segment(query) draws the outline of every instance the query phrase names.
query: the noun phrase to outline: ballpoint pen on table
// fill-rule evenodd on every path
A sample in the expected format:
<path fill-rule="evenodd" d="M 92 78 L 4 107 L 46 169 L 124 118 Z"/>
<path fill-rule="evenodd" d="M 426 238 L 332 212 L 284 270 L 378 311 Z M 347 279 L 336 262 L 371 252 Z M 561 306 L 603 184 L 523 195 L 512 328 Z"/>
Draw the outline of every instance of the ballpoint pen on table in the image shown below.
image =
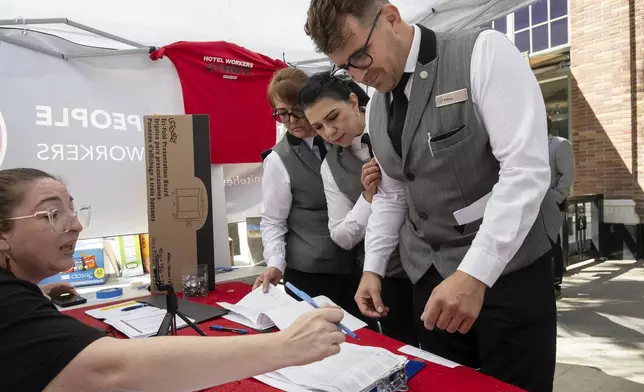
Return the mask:
<path fill-rule="evenodd" d="M 121 309 L 121 311 L 129 311 L 145 307 L 146 306 L 148 306 L 148 304 L 141 303 L 136 305 L 131 306 Z"/>
<path fill-rule="evenodd" d="M 214 331 L 231 332 L 241 334 L 248 334 L 249 331 L 245 329 L 240 329 L 227 327 L 216 325 L 210 325 L 209 328 L 210 329 Z"/>
<path fill-rule="evenodd" d="M 297 296 L 301 299 L 306 302 L 310 305 L 315 308 L 321 308 L 309 295 L 293 286 L 290 282 L 286 282 L 285 286 Z M 359 338 L 353 331 L 342 324 L 343 323 L 337 323 L 338 327 L 344 332 L 348 335 L 357 340 L 359 340 Z"/>

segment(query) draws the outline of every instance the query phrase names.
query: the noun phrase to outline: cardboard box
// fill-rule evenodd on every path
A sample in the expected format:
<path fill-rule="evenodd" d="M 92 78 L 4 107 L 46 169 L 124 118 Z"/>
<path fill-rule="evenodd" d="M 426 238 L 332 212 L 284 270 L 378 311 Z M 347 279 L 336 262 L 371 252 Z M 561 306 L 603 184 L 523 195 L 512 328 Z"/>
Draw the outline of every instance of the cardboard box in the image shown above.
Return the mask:
<path fill-rule="evenodd" d="M 159 115 L 157 116 L 144 116 L 146 157 L 150 261 L 151 269 L 158 260 L 162 283 L 172 283 L 177 291 L 183 291 L 181 275 L 183 267 L 204 264 L 208 265 L 208 282 L 210 290 L 214 290 L 215 274 L 212 208 L 211 170 L 210 156 L 209 127 L 208 115 Z"/>

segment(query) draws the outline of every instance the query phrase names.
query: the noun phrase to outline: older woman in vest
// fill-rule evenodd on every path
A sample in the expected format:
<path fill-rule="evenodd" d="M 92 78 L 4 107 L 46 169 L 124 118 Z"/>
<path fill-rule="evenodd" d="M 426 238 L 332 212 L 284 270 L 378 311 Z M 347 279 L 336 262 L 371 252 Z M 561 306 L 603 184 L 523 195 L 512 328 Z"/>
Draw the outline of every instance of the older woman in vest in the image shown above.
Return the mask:
<path fill-rule="evenodd" d="M 255 281 L 255 287 L 262 285 L 264 290 L 268 290 L 269 284 L 278 284 L 282 278 L 312 296 L 324 295 L 351 313 L 358 313 L 352 300 L 359 277 L 356 262 L 356 251 L 343 249 L 332 241 L 328 227 L 328 214 L 320 168 L 327 152 L 324 141 L 317 136 L 296 101 L 298 92 L 306 84 L 307 76 L 301 69 L 285 68 L 275 74 L 268 88 L 268 99 L 274 110 L 274 118 L 286 126 L 287 132 L 271 151 L 265 153 L 262 192 L 263 207 L 260 227 L 267 270 Z"/>
<path fill-rule="evenodd" d="M 321 165 L 321 173 L 324 185 L 324 192 L 327 200 L 331 238 L 344 249 L 357 251 L 360 262 L 364 261 L 364 240 L 371 211 L 371 202 L 380 180 L 380 172 L 361 178 L 363 164 L 368 167 L 376 164 L 366 126 L 365 107 L 369 99 L 365 91 L 353 81 L 334 76 L 329 72 L 322 72 L 312 76 L 299 93 L 298 102 L 316 133 L 332 145 Z M 378 320 L 384 334 L 412 345 L 418 344 L 413 313 L 412 284 L 402 268 L 397 248 L 390 257 L 385 278 L 382 281 L 382 294 L 384 303 L 390 304 L 391 308 L 384 306 L 382 302 L 375 304 L 370 297 L 356 294 L 355 300 L 361 311 L 365 316 Z M 383 308 L 380 312 L 376 308 Z"/>

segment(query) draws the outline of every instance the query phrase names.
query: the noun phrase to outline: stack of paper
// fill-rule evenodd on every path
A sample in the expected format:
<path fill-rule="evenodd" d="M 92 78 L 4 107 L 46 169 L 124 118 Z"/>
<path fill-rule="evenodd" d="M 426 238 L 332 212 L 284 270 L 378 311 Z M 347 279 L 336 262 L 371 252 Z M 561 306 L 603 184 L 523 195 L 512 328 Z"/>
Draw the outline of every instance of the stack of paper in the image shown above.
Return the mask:
<path fill-rule="evenodd" d="M 230 311 L 224 318 L 257 330 L 265 330 L 275 326 L 281 330 L 288 328 L 299 316 L 314 309 L 311 305 L 303 301 L 298 301 L 271 284 L 268 293 L 264 293 L 260 286 L 246 296 L 235 305 L 223 302 L 217 303 Z M 366 323 L 345 311 L 342 324 L 353 331 L 365 327 Z M 313 298 L 319 306 L 327 305 L 338 306 L 324 295 Z"/>
<path fill-rule="evenodd" d="M 122 310 L 142 304 L 132 301 L 123 303 L 86 311 L 85 313 L 92 317 L 102 320 L 130 338 L 142 338 L 156 335 L 167 312 L 166 310 L 150 306 L 145 306 L 130 310 Z M 177 317 L 176 323 L 178 329 L 188 326 L 183 320 Z"/>
<path fill-rule="evenodd" d="M 387 350 L 378 347 L 360 346 L 347 343 L 343 343 L 339 354 L 309 365 L 286 368 L 259 376 L 254 377 L 264 383 L 282 390 L 295 392 L 306 391 L 351 392 L 371 391 L 379 381 L 386 379 L 392 374 L 404 368 L 408 358 L 404 356 L 395 355 Z"/>
<path fill-rule="evenodd" d="M 261 286 L 252 291 L 237 303 L 233 305 L 225 302 L 219 302 L 217 304 L 231 312 L 223 317 L 234 322 L 259 330 L 265 330 L 275 326 L 274 322 L 266 316 L 266 312 L 274 309 L 296 305 L 299 302 L 288 295 L 271 284 L 268 292 L 264 293 Z"/>

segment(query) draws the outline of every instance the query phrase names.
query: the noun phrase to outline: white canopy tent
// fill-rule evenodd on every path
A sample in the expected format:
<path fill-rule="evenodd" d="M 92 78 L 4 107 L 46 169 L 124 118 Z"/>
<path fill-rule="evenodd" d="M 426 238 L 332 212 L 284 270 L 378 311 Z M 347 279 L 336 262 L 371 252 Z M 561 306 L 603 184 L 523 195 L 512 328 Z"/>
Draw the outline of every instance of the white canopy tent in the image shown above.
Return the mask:
<path fill-rule="evenodd" d="M 284 59 L 288 62 L 306 66 L 325 61 L 323 56 L 315 51 L 310 40 L 302 30 L 310 0 L 186 0 L 178 2 L 171 0 L 114 0 L 107 2 L 90 2 L 79 0 L 0 0 L 0 19 L 5 27 L 9 24 L 18 29 L 32 29 L 56 35 L 82 45 L 113 49 L 130 49 L 151 46 L 161 46 L 177 41 L 229 41 L 274 58 Z M 535 0 L 395 0 L 394 4 L 398 6 L 404 18 L 410 22 L 419 23 L 439 31 L 445 31 L 480 25 L 513 11 Z M 32 21 L 61 16 L 73 21 L 71 25 L 56 23 L 32 25 Z M 113 37 L 96 35 L 92 28 L 125 38 L 117 42 Z M 88 30 L 79 29 L 74 22 L 92 27 Z"/>

